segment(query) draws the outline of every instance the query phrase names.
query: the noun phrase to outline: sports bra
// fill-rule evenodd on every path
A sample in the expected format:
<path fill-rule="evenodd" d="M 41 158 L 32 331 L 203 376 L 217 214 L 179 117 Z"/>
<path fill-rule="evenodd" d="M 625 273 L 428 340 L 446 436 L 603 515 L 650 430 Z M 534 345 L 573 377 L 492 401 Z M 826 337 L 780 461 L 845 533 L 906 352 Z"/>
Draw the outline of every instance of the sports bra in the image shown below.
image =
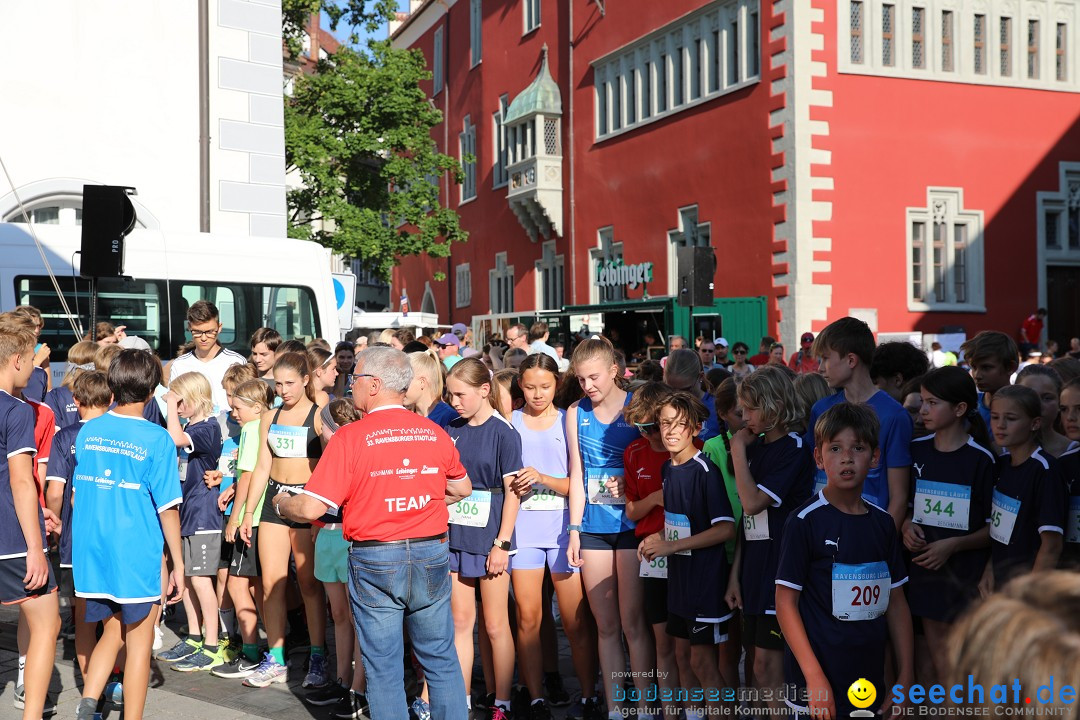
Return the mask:
<path fill-rule="evenodd" d="M 321 457 L 322 451 L 322 444 L 314 425 L 314 418 L 318 407 L 313 404 L 302 426 L 280 425 L 276 423 L 281 412 L 280 407 L 276 412 L 269 430 L 267 439 L 272 455 L 279 458 L 296 458 L 317 459 Z"/>

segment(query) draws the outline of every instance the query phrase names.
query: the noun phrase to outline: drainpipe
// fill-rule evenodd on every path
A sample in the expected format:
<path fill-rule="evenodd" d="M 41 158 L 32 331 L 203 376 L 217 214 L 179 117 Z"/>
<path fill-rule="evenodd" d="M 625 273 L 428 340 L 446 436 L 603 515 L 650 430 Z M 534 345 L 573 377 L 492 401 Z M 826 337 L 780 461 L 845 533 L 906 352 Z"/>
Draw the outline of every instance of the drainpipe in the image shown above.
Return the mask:
<path fill-rule="evenodd" d="M 198 75 L 199 97 L 199 232 L 210 232 L 210 128 L 209 105 L 209 0 L 199 0 L 198 7 Z"/>

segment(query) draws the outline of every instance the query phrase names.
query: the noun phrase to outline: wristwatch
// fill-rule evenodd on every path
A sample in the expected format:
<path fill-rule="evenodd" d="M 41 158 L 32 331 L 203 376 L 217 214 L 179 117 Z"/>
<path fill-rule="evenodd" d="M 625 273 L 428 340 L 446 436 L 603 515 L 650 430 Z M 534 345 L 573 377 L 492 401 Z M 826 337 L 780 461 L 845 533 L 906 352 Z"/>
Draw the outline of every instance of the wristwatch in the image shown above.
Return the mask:
<path fill-rule="evenodd" d="M 567 532 L 576 531 L 580 533 L 582 530 L 582 524 L 569 524 L 567 527 Z"/>
<path fill-rule="evenodd" d="M 501 540 L 497 538 L 493 540 L 492 546 L 508 552 L 511 550 L 511 545 L 510 541 L 505 540 Z"/>

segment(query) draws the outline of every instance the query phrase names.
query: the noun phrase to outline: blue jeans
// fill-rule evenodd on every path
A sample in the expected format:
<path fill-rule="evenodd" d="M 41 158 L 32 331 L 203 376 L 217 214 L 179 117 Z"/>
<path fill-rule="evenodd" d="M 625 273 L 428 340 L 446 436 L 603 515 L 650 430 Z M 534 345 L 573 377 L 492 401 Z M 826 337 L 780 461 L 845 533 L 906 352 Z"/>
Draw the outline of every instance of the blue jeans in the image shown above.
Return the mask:
<path fill-rule="evenodd" d="M 349 558 L 351 607 L 367 678 L 367 696 L 371 717 L 381 720 L 408 720 L 408 710 L 404 687 L 404 651 L 402 625 L 407 628 L 415 654 L 424 672 L 429 692 L 432 717 L 442 720 L 468 720 L 464 682 L 454 643 L 454 630 L 450 604 L 451 584 L 448 563 L 448 542 L 423 541 L 415 543 L 391 544 L 351 549 Z"/>

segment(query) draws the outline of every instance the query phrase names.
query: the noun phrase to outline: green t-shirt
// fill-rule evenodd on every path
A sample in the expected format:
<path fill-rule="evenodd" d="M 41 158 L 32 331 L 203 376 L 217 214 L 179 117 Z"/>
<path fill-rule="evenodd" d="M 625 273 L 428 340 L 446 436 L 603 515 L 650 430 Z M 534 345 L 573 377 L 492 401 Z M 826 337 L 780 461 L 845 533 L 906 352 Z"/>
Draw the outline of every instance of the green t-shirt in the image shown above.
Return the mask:
<path fill-rule="evenodd" d="M 258 461 L 260 441 L 260 420 L 252 420 L 244 425 L 240 435 L 236 467 L 238 480 L 240 474 L 244 472 L 252 472 L 255 468 Z M 258 526 L 262 512 L 265 499 L 265 490 L 255 509 L 251 527 Z M 245 510 L 246 501 L 238 504 L 241 519 Z"/>
<path fill-rule="evenodd" d="M 725 443 L 724 436 L 717 436 L 705 442 L 703 449 L 706 455 L 720 470 L 724 481 L 727 494 L 733 510 L 736 528 L 740 528 L 743 514 L 740 498 L 739 499 L 735 477 L 728 464 L 728 451 Z M 734 561 L 737 540 L 733 539 L 725 543 L 729 563 Z M 731 433 L 724 430 L 724 434 L 730 442 Z"/>

